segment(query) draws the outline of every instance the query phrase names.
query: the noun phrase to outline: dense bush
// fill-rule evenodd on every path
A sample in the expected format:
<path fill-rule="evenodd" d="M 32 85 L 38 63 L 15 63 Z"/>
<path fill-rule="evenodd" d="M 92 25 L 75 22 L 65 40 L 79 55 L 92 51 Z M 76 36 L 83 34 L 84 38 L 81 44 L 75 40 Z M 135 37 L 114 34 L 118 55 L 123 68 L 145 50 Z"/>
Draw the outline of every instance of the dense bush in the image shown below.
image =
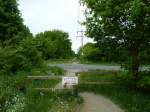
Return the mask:
<path fill-rule="evenodd" d="M 36 42 L 35 42 L 34 38 L 30 37 L 26 39 L 25 38 L 22 42 L 21 40 L 19 47 L 17 48 L 19 53 L 26 57 L 27 60 L 29 65 L 27 66 L 32 67 L 34 66 L 34 67 L 42 65 L 43 61 L 41 52 L 39 52 L 36 46 Z"/>
<path fill-rule="evenodd" d="M 136 83 L 138 88 L 142 88 L 142 89 L 150 91 L 150 72 L 141 72 L 139 76 L 139 80 L 136 82 L 138 83 Z"/>
<path fill-rule="evenodd" d="M 51 66 L 49 69 L 50 72 L 53 73 L 55 74 L 53 75 L 64 75 L 65 71 L 65 70 L 59 67 L 55 66 Z"/>
<path fill-rule="evenodd" d="M 18 50 L 13 48 L 8 47 L 6 48 L 0 49 L 0 72 L 3 73 L 7 74 L 11 73 L 15 73 L 18 69 L 21 70 L 27 67 L 28 65 L 28 63 L 26 57 L 19 53 Z"/>
<path fill-rule="evenodd" d="M 53 30 L 51 31 L 46 31 L 42 33 L 37 34 L 35 37 L 36 42 L 38 50 L 42 52 L 42 57 L 47 60 L 50 59 L 67 59 L 72 57 L 74 53 L 71 48 L 71 44 L 72 44 L 70 41 L 68 33 L 64 32 L 60 30 Z"/>
<path fill-rule="evenodd" d="M 19 95 L 25 92 L 27 87 L 28 87 L 29 82 L 26 77 L 27 73 L 28 75 L 29 73 L 25 71 L 18 71 L 14 74 L 16 75 L 12 75 L 0 74 L 0 109 L 4 109 L 3 110 L 2 112 L 6 112 L 4 110 L 9 107 L 12 103 L 13 106 L 13 98 L 17 96 L 15 95 Z M 8 104 L 9 102 L 9 106 Z"/>
<path fill-rule="evenodd" d="M 81 48 L 80 49 L 78 53 L 79 58 L 82 60 L 95 61 L 93 62 L 100 61 L 101 60 L 102 62 L 103 55 L 99 49 L 97 48 L 96 48 L 95 44 L 91 43 L 87 43 L 86 45 Z"/>
<path fill-rule="evenodd" d="M 40 66 L 42 63 L 41 53 L 37 50 L 35 45 L 34 45 L 32 40 L 34 39 L 31 38 L 29 39 L 25 39 L 25 40 L 21 42 L 19 46 L 17 46 L 17 48 L 10 47 L 0 48 L 0 72 L 3 73 L 7 74 L 14 73 L 19 70 L 26 70 L 31 69 L 31 68 L 36 66 Z"/>

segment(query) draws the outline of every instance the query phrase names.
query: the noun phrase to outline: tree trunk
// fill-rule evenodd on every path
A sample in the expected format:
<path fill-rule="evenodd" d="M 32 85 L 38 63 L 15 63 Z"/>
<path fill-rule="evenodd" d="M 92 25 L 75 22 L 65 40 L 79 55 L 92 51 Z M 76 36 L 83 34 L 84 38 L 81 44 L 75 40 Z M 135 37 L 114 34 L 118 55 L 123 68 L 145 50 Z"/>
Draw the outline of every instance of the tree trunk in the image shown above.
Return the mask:
<path fill-rule="evenodd" d="M 131 62 L 130 71 L 132 75 L 133 75 L 135 79 L 138 79 L 139 68 L 140 64 L 139 57 L 139 52 L 138 48 L 134 48 L 136 49 L 132 49 L 131 54 Z"/>

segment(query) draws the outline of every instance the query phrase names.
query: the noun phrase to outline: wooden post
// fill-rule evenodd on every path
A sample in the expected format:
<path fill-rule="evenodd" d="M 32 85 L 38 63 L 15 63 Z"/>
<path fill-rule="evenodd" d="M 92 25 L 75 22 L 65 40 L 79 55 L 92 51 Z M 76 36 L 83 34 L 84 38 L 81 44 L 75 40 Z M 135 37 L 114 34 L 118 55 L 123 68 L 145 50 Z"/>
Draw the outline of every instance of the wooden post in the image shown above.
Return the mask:
<path fill-rule="evenodd" d="M 76 98 L 78 95 L 78 87 L 79 86 L 75 85 L 73 87 L 73 94 Z"/>

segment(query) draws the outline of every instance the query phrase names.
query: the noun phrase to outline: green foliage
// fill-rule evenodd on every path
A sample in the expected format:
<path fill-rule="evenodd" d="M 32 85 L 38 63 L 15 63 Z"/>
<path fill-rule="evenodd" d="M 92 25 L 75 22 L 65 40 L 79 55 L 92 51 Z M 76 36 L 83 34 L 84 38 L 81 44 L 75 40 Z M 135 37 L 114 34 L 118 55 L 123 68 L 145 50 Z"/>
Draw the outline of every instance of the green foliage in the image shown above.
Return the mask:
<path fill-rule="evenodd" d="M 63 102 L 62 101 L 66 98 L 55 100 L 56 98 L 54 93 L 42 93 L 34 90 L 34 88 L 39 87 L 52 87 L 57 84 L 59 80 L 50 80 L 52 81 L 46 80 L 47 81 L 36 80 L 32 81 L 27 79 L 27 75 L 63 75 L 65 71 L 57 67 L 43 67 L 43 59 L 58 59 L 56 58 L 62 59 L 71 58 L 74 54 L 71 48 L 71 44 L 68 34 L 62 31 L 56 30 L 52 31 L 48 31 L 36 35 L 36 38 L 34 38 L 27 27 L 23 23 L 20 12 L 18 8 L 17 0 L 0 0 L 0 111 L 3 112 L 46 112 L 50 111 L 51 107 L 54 107 L 54 112 L 56 112 L 55 108 L 59 101 Z M 60 105 L 64 110 L 61 109 L 61 111 L 66 111 L 65 109 L 71 109 L 72 105 L 68 107 L 68 103 L 76 104 L 77 102 L 74 98 L 65 101 L 65 106 Z M 71 110 L 66 110 L 69 111 Z"/>
<path fill-rule="evenodd" d="M 33 69 L 34 73 L 33 74 L 32 70 L 27 72 L 28 71 L 18 71 L 13 75 L 0 75 L 0 111 L 5 112 L 14 111 L 18 111 L 16 110 L 20 109 L 20 111 L 27 111 L 31 109 L 31 112 L 37 110 L 37 112 L 41 112 L 43 110 L 48 111 L 53 104 L 53 100 L 57 102 L 54 102 L 56 103 L 60 100 L 56 100 L 52 97 L 55 97 L 55 94 L 52 93 L 42 93 L 35 90 L 33 89 L 36 88 L 48 88 L 53 87 L 60 81 L 58 80 L 30 80 L 26 78 L 26 76 L 31 75 L 36 75 L 37 72 L 37 75 L 45 75 L 50 74 L 48 75 L 56 74 L 58 73 L 57 69 L 59 69 L 59 68 L 52 67 L 57 70 L 49 71 L 52 69 L 50 67 L 44 66 L 42 67 Z M 48 73 L 51 72 L 51 74 Z M 62 70 L 61 72 L 63 72 Z M 44 96 L 42 95 L 44 94 Z M 31 107 L 32 105 L 32 109 Z M 42 103 L 39 103 L 40 102 Z"/>
<path fill-rule="evenodd" d="M 33 39 L 31 38 L 23 40 L 17 48 L 8 47 L 2 48 L 0 48 L 0 72 L 7 74 L 14 73 L 19 70 L 28 70 L 32 68 L 33 67 L 42 65 L 42 60 L 40 52 L 36 49 L 36 47 L 33 43 Z"/>
<path fill-rule="evenodd" d="M 42 65 L 44 66 L 40 66 L 40 68 L 32 68 L 31 72 L 30 70 L 30 75 L 36 76 L 49 75 L 64 75 L 65 74 L 65 70 L 56 66 L 50 66 Z"/>
<path fill-rule="evenodd" d="M 14 91 L 11 87 L 10 83 L 10 79 L 4 75 L 1 74 L 0 77 L 0 111 L 4 112 L 2 111 L 6 108 L 4 108 L 5 106 L 5 102 L 10 100 L 14 93 Z"/>
<path fill-rule="evenodd" d="M 141 52 L 143 51 L 147 51 L 150 45 L 150 35 L 149 31 L 150 27 L 150 2 L 147 0 L 132 0 L 134 1 L 126 0 L 123 1 L 119 0 L 106 0 L 108 1 L 102 0 L 81 0 L 83 4 L 87 6 L 86 15 L 86 21 L 84 24 L 86 27 L 87 33 L 86 31 L 87 35 L 88 36 L 94 39 L 100 47 L 103 46 L 103 47 L 108 46 L 107 48 L 117 48 L 116 52 L 122 49 L 125 51 L 123 55 L 128 55 L 126 59 L 126 60 L 130 58 L 130 67 L 129 71 L 137 77 L 137 75 L 139 71 L 139 67 L 141 60 L 145 60 L 140 57 Z"/>
<path fill-rule="evenodd" d="M 18 9 L 18 7 L 17 0 L 9 0 L 11 1 L 0 0 L 0 73 L 3 73 L 8 75 L 16 72 L 19 70 L 25 70 L 29 69 L 33 66 L 36 66 L 41 64 L 42 60 L 40 53 L 37 51 L 36 47 L 33 43 L 33 39 L 32 35 L 27 27 L 23 24 L 23 20 L 21 17 L 20 12 Z"/>
<path fill-rule="evenodd" d="M 41 66 L 43 61 L 41 54 L 41 52 L 39 52 L 36 46 L 36 42 L 35 42 L 34 38 L 30 37 L 28 38 L 27 38 L 20 42 L 20 46 L 18 46 L 18 49 L 19 53 L 20 53 L 25 56 L 29 63 L 29 67 L 35 66 L 33 67 L 37 66 Z"/>
<path fill-rule="evenodd" d="M 27 95 L 27 105 L 25 107 L 24 111 L 27 112 L 36 112 L 34 111 L 39 112 L 50 112 L 48 111 L 53 112 L 72 112 L 73 108 L 79 103 L 81 102 L 81 98 L 79 97 L 75 97 L 71 94 L 70 93 L 64 94 L 58 94 L 51 92 L 42 92 L 31 90 L 30 91 Z"/>
<path fill-rule="evenodd" d="M 25 105 L 25 99 L 23 94 L 19 94 L 15 95 L 12 99 L 11 102 L 6 102 L 5 106 L 6 110 L 6 112 L 13 112 L 11 111 L 19 112 L 23 112 Z"/>
<path fill-rule="evenodd" d="M 83 60 L 93 62 L 107 62 L 112 63 L 110 62 L 120 63 L 125 62 L 125 61 L 127 58 L 128 57 L 124 55 L 125 51 L 124 49 L 117 48 L 115 45 L 113 48 L 109 46 L 107 46 L 111 44 L 112 44 L 110 40 L 107 44 L 108 45 L 102 45 L 101 43 L 101 46 L 98 45 L 94 43 L 88 43 L 81 48 L 80 49 L 78 53 L 78 58 L 79 56 L 80 60 Z M 119 58 L 116 58 L 117 57 Z"/>
<path fill-rule="evenodd" d="M 51 99 L 52 95 L 53 94 L 46 92 L 48 93 L 39 92 L 31 89 L 29 90 L 28 91 L 26 95 L 26 105 L 24 109 L 24 112 L 30 112 L 28 111 L 32 112 L 36 112 L 34 111 L 39 112 L 48 112 L 50 110 L 52 103 L 50 99 Z"/>
<path fill-rule="evenodd" d="M 107 82 L 112 81 L 114 80 L 114 76 L 118 73 L 116 72 L 111 71 L 113 72 L 110 74 L 110 71 L 92 71 L 90 72 L 85 72 L 81 73 L 80 80 L 81 81 L 96 82 L 105 81 L 109 81 Z"/>
<path fill-rule="evenodd" d="M 64 75 L 65 74 L 65 70 L 59 67 L 55 66 L 52 66 L 49 68 L 49 72 L 53 73 L 55 75 Z"/>
<path fill-rule="evenodd" d="M 73 52 L 71 48 L 71 43 L 68 37 L 69 37 L 67 33 L 59 30 L 55 30 L 51 31 L 46 31 L 43 33 L 41 33 L 37 34 L 35 38 L 37 45 L 38 50 L 42 52 L 43 58 L 47 60 L 48 59 L 65 59 L 69 58 L 73 56 Z"/>
<path fill-rule="evenodd" d="M 15 74 L 17 75 L 10 76 L 3 74 L 0 75 L 0 83 L 1 81 L 0 86 L 0 108 L 2 112 L 6 112 L 6 110 L 9 110 L 9 112 L 12 108 L 13 110 L 17 107 L 14 106 L 14 103 L 19 109 L 20 105 L 23 105 L 20 103 L 25 103 L 21 101 L 24 100 L 21 98 L 24 98 L 20 96 L 22 96 L 22 92 L 25 92 L 26 86 L 27 88 L 28 82 L 26 81 L 26 77 L 25 77 L 27 73 L 28 72 L 21 71 L 17 73 Z"/>
<path fill-rule="evenodd" d="M 148 50 L 143 50 L 140 54 L 141 64 L 145 65 L 143 64 L 149 64 L 150 62 L 150 57 L 149 59 L 150 55 L 150 49 L 146 49 Z"/>
<path fill-rule="evenodd" d="M 27 67 L 27 62 L 25 57 L 19 53 L 16 49 L 12 48 L 8 48 L 10 47 L 6 48 L 0 49 L 0 72 L 2 73 L 9 74 L 10 72 L 12 73 L 16 72 L 19 68 L 21 70 Z"/>
<path fill-rule="evenodd" d="M 138 88 L 141 88 L 147 91 L 150 91 L 150 72 L 141 72 L 139 78 L 138 82 L 136 84 Z"/>
<path fill-rule="evenodd" d="M 95 44 L 89 43 L 87 43 L 87 44 L 82 47 L 84 48 L 80 48 L 78 55 L 79 55 L 80 59 L 82 59 L 92 61 L 98 61 L 102 60 L 103 57 L 101 56 L 103 55 L 100 50 L 100 49 L 97 48 Z"/>
<path fill-rule="evenodd" d="M 27 35 L 31 35 L 29 29 L 23 24 L 23 20 L 20 15 L 20 10 L 19 12 L 18 7 L 17 0 L 10 0 L 8 1 L 4 0 L 0 0 L 0 45 L 1 47 L 5 47 L 7 45 L 14 45 L 19 41 L 26 37 Z"/>

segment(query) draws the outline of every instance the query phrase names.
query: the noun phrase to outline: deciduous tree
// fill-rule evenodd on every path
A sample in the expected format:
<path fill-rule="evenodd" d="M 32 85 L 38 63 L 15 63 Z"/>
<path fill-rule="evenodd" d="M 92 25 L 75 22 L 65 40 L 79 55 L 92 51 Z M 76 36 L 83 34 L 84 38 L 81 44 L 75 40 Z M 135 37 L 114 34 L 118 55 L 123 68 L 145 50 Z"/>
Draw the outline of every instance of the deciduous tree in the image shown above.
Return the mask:
<path fill-rule="evenodd" d="M 43 53 L 43 57 L 46 59 L 62 59 L 60 58 L 64 59 L 69 58 L 72 56 L 73 56 L 73 52 L 71 48 L 71 44 L 68 33 L 58 30 L 55 30 L 51 31 L 46 31 L 42 33 L 37 34 L 35 38 L 35 39 L 37 43 L 37 48 Z"/>
<path fill-rule="evenodd" d="M 113 44 L 107 45 L 111 47 L 112 47 L 117 44 L 119 48 L 120 47 L 124 47 L 127 52 L 128 57 L 130 57 L 129 71 L 136 77 L 137 77 L 139 71 L 139 67 L 141 60 L 140 56 L 139 55 L 141 51 L 146 50 L 150 48 L 150 1 L 148 0 L 81 0 L 83 4 L 87 6 L 87 9 L 85 15 L 86 15 L 86 19 L 85 23 L 87 36 L 93 38 L 100 46 L 102 42 L 103 43 L 104 43 L 111 39 L 112 43 L 116 42 Z"/>
<path fill-rule="evenodd" d="M 0 0 L 0 46 L 4 47 L 5 46 L 9 44 L 13 45 L 14 44 L 15 44 L 23 38 L 27 36 L 29 34 L 31 35 L 29 30 L 23 23 L 23 19 L 21 17 L 20 10 L 19 12 L 18 7 L 17 0 Z"/>

